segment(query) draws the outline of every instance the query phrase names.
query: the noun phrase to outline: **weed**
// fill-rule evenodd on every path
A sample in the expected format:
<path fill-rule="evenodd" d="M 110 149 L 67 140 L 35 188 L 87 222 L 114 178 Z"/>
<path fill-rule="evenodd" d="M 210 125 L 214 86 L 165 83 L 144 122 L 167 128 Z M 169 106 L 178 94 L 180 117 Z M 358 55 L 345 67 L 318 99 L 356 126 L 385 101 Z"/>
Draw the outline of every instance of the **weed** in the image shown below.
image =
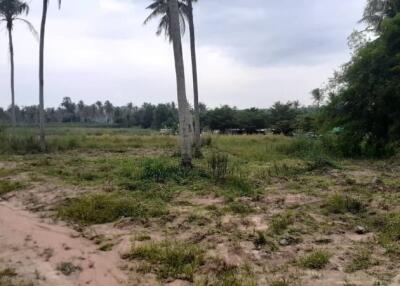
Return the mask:
<path fill-rule="evenodd" d="M 137 247 L 133 247 L 131 251 L 123 256 L 124 259 L 134 259 L 143 260 L 149 263 L 150 270 L 158 275 L 162 279 L 172 278 L 175 279 L 180 279 L 192 281 L 195 273 L 204 262 L 204 250 L 197 246 L 176 242 L 165 241 L 160 243 L 153 243 Z"/>
<path fill-rule="evenodd" d="M 57 265 L 56 270 L 60 271 L 60 272 L 66 276 L 68 276 L 75 272 L 80 271 L 82 270 L 80 266 L 76 266 L 69 262 L 62 262 Z"/>
<path fill-rule="evenodd" d="M 254 244 L 257 249 L 261 248 L 261 247 L 266 245 L 267 244 L 267 240 L 264 233 L 260 231 L 258 231 L 255 239 L 254 240 Z"/>
<path fill-rule="evenodd" d="M 205 136 L 201 137 L 201 146 L 204 147 L 211 147 L 212 145 L 212 137 L 210 136 Z"/>
<path fill-rule="evenodd" d="M 299 261 L 299 263 L 302 267 L 310 269 L 322 269 L 329 263 L 330 255 L 326 252 L 321 250 L 317 250 L 306 256 L 301 258 Z"/>

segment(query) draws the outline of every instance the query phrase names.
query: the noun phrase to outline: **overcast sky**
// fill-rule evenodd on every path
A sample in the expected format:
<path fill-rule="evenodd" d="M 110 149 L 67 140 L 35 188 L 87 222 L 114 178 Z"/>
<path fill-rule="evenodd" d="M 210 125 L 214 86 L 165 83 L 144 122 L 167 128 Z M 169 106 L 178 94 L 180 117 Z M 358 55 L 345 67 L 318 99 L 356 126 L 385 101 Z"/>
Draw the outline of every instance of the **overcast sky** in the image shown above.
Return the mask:
<path fill-rule="evenodd" d="M 239 107 L 268 107 L 276 101 L 300 100 L 302 104 L 310 104 L 310 90 L 321 85 L 333 72 L 336 68 L 349 59 L 349 50 L 347 46 L 347 37 L 358 24 L 366 0 L 200 0 L 195 7 L 195 20 L 197 36 L 199 80 L 201 101 L 212 107 L 227 104 Z M 155 36 L 156 22 L 144 27 L 142 23 L 148 13 L 145 9 L 151 0 L 63 0 L 62 9 L 58 10 L 56 0 L 50 0 L 46 39 L 45 106 L 58 106 L 64 96 L 71 97 L 75 102 L 81 99 L 88 103 L 108 100 L 117 105 L 123 105 L 129 102 L 140 105 L 144 102 L 158 103 L 176 101 L 176 88 L 172 47 L 164 38 Z M 16 102 L 20 105 L 30 105 L 38 103 L 38 43 L 21 23 L 17 23 L 14 32 L 16 79 Z M 1 23 L 0 32 L 0 107 L 10 105 L 8 41 L 5 26 Z M 31 7 L 28 19 L 39 29 L 42 0 L 28 0 Z M 187 34 L 184 39 L 184 49 L 189 101 L 192 101 L 190 62 L 190 53 Z"/>

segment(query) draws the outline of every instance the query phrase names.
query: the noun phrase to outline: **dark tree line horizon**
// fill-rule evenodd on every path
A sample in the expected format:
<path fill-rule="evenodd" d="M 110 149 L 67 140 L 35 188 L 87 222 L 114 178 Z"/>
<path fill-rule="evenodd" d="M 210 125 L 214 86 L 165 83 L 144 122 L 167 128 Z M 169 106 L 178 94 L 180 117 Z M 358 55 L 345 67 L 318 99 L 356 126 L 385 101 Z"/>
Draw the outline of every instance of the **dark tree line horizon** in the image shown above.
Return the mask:
<path fill-rule="evenodd" d="M 175 102 L 155 104 L 147 103 L 137 106 L 131 103 L 121 106 L 115 106 L 108 100 L 104 102 L 98 101 L 92 104 L 86 104 L 81 100 L 76 103 L 66 96 L 58 108 L 45 108 L 45 117 L 46 123 L 82 123 L 114 127 L 138 127 L 146 129 L 168 129 L 177 130 L 179 124 L 177 107 Z M 241 109 L 227 105 L 211 108 L 202 103 L 199 104 L 200 120 L 203 129 L 225 132 L 230 129 L 239 129 L 249 133 L 253 133 L 260 129 L 276 129 L 285 134 L 289 134 L 295 130 L 301 130 L 305 132 L 315 131 L 315 118 L 318 108 L 314 106 L 303 107 L 296 101 L 288 103 L 277 102 L 269 108 L 247 108 Z M 20 107 L 16 105 L 15 109 L 17 122 L 22 125 L 36 124 L 39 120 L 38 106 L 28 106 Z M 7 109 L 0 108 L 0 123 L 7 124 L 11 122 L 11 106 Z"/>

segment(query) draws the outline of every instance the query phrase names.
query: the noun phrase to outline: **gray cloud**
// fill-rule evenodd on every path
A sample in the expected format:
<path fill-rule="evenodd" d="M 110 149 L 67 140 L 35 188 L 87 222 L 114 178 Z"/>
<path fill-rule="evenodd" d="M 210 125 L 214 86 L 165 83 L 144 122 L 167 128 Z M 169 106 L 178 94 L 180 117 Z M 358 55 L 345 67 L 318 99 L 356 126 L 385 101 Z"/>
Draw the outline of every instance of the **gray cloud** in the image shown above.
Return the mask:
<path fill-rule="evenodd" d="M 227 103 L 241 107 L 254 106 L 267 107 L 277 100 L 283 101 L 299 99 L 304 103 L 309 103 L 309 91 L 323 82 L 336 67 L 348 59 L 349 55 L 346 39 L 360 18 L 365 0 L 282 0 L 278 1 L 264 0 L 200 0 L 195 8 L 198 49 L 201 100 L 211 106 Z M 152 103 L 171 101 L 176 97 L 172 48 L 167 41 L 154 35 L 156 22 L 146 26 L 141 25 L 149 11 L 144 10 L 150 1 L 146 0 L 67 0 L 59 12 L 55 1 L 51 1 L 46 40 L 46 105 L 56 106 L 64 96 L 69 96 L 74 100 L 84 99 L 87 103 L 108 99 L 117 104 L 122 104 L 132 101 L 138 105 L 147 101 Z M 17 104 L 25 105 L 37 103 L 37 79 L 38 45 L 24 28 L 16 27 L 15 32 Z M 0 28 L 0 106 L 9 106 L 9 66 L 7 40 L 4 27 Z M 32 0 L 29 19 L 39 28 L 42 1 Z M 188 38 L 186 34 L 184 46 L 189 98 L 191 98 Z"/>

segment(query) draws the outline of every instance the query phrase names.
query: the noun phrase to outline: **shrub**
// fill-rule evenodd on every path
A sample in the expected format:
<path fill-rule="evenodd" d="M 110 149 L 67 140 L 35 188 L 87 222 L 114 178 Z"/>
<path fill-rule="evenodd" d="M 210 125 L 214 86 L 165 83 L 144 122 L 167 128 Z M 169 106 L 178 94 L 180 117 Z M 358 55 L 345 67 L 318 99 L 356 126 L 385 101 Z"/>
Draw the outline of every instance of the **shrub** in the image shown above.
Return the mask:
<path fill-rule="evenodd" d="M 212 144 L 212 137 L 210 136 L 205 136 L 201 137 L 201 146 L 204 147 L 210 147 Z"/>
<path fill-rule="evenodd" d="M 231 202 L 228 207 L 229 210 L 234 213 L 239 214 L 248 214 L 253 212 L 254 211 L 252 207 L 246 203 L 238 201 L 236 202 Z"/>
<path fill-rule="evenodd" d="M 208 166 L 209 171 L 212 177 L 216 180 L 220 180 L 225 179 L 228 173 L 228 165 L 229 159 L 227 154 L 225 154 L 217 152 L 212 152 L 210 156 L 207 158 Z"/>
<path fill-rule="evenodd" d="M 317 250 L 306 256 L 301 258 L 299 261 L 299 263 L 302 267 L 310 269 L 322 269 L 329 263 L 330 255 L 326 252 L 321 250 Z"/>
<path fill-rule="evenodd" d="M 155 272 L 160 278 L 165 279 L 169 278 L 193 281 L 194 274 L 204 262 L 204 250 L 197 246 L 178 242 L 165 241 L 160 243 L 153 243 L 135 247 L 128 253 L 122 256 L 125 259 L 136 259 L 143 260 L 149 263 L 148 267 L 151 272 Z"/>

